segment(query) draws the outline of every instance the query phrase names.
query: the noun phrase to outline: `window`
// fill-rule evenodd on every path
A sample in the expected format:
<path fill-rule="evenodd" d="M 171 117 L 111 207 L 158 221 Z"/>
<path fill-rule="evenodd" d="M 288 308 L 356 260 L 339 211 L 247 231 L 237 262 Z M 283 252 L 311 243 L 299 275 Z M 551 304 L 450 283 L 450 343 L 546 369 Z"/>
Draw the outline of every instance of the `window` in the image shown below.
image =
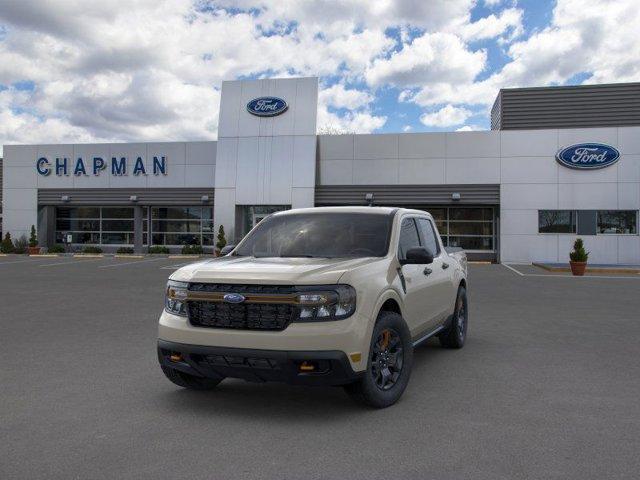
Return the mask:
<path fill-rule="evenodd" d="M 406 258 L 406 254 L 409 249 L 420 246 L 420 242 L 418 232 L 413 218 L 404 218 L 401 225 L 398 257 L 402 259 Z"/>
<path fill-rule="evenodd" d="M 196 244 L 210 247 L 214 242 L 213 207 L 185 206 L 183 207 L 151 207 L 151 236 L 153 245 L 175 245 Z"/>
<path fill-rule="evenodd" d="M 55 234 L 56 242 L 61 243 L 65 242 L 65 235 L 71 235 L 72 243 L 79 244 L 97 244 L 134 245 L 134 207 L 57 207 L 56 212 L 56 229 Z"/>
<path fill-rule="evenodd" d="M 439 244 L 437 240 L 433 226 L 430 220 L 423 218 L 418 218 L 417 221 L 422 237 L 424 241 L 424 246 L 430 251 L 432 255 L 436 256 L 440 253 L 440 249 Z"/>
<path fill-rule="evenodd" d="M 576 233 L 576 212 L 569 210 L 540 210 L 538 213 L 539 233 Z"/>
<path fill-rule="evenodd" d="M 625 210 L 605 210 L 597 212 L 597 234 L 638 234 L 637 223 L 637 211 Z"/>
<path fill-rule="evenodd" d="M 389 247 L 389 240 L 393 216 L 381 214 L 327 213 L 294 213 L 296 214 L 274 215 L 264 219 L 245 237 L 235 250 L 234 254 L 244 256 L 267 257 L 320 257 L 324 258 L 345 257 L 380 257 L 387 254 Z M 413 225 L 414 234 L 417 241 L 417 233 Z"/>

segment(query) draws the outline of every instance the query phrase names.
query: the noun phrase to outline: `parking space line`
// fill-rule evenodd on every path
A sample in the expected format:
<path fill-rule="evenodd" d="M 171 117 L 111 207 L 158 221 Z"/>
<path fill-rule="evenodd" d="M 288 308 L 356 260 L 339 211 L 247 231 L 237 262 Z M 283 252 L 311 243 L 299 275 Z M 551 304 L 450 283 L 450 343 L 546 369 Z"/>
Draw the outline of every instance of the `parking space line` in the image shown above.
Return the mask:
<path fill-rule="evenodd" d="M 640 280 L 640 276 L 635 277 L 633 276 L 618 276 L 596 275 L 592 275 L 576 276 L 570 275 L 550 274 L 531 274 L 523 273 L 514 268 L 508 264 L 502 263 L 502 265 L 520 276 L 525 277 L 543 277 L 547 278 L 584 279 L 625 279 Z"/>
<path fill-rule="evenodd" d="M 40 265 L 40 267 L 46 267 L 62 265 L 74 265 L 87 263 L 97 261 L 104 260 L 104 256 L 100 258 L 91 258 L 76 260 L 78 259 L 73 259 L 69 261 L 64 262 L 60 262 Z"/>
<path fill-rule="evenodd" d="M 185 263 L 178 264 L 163 266 L 159 268 L 162 269 L 168 269 L 175 270 L 179 268 L 189 264 L 193 262 L 187 262 Z"/>
<path fill-rule="evenodd" d="M 96 267 L 99 268 L 113 268 L 123 266 L 145 263 L 157 261 L 164 260 L 164 258 L 154 258 L 152 259 L 140 260 L 136 261 L 117 263 L 112 264 L 108 265 L 103 265 Z"/>

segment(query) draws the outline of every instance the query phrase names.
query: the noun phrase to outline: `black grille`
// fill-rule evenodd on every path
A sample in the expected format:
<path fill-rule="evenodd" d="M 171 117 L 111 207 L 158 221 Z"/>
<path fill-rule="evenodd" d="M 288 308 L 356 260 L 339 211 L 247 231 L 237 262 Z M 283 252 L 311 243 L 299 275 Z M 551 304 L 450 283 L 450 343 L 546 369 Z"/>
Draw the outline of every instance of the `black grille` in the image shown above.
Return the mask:
<path fill-rule="evenodd" d="M 189 287 L 189 291 L 202 292 L 235 293 L 244 294 L 291 294 L 295 291 L 293 286 L 279 285 L 249 285 L 227 284 L 192 283 Z"/>

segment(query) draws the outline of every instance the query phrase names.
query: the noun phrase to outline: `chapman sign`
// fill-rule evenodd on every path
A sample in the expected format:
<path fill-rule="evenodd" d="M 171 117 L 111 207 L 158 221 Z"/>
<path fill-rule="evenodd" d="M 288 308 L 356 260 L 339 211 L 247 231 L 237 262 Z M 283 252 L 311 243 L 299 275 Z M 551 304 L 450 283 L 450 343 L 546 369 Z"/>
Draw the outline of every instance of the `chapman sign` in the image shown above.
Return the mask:
<path fill-rule="evenodd" d="M 556 158 L 559 163 L 569 168 L 589 170 L 605 168 L 617 162 L 620 156 L 619 151 L 615 148 L 606 144 L 594 143 L 584 143 L 570 146 L 564 148 L 557 153 Z"/>
<path fill-rule="evenodd" d="M 285 100 L 277 97 L 260 97 L 250 101 L 247 105 L 247 111 L 252 114 L 257 116 L 266 117 L 276 116 L 282 114 L 287 110 L 288 106 Z"/>
<path fill-rule="evenodd" d="M 107 172 L 114 176 L 124 176 L 131 173 L 135 176 L 152 174 L 155 175 L 167 175 L 167 164 L 165 155 L 158 157 L 154 156 L 151 162 L 146 163 L 141 157 L 137 157 L 135 160 L 124 157 L 112 157 L 109 162 L 101 157 L 84 158 L 79 157 L 74 161 L 65 157 L 52 159 L 41 157 L 37 159 L 36 164 L 37 173 L 43 176 L 47 176 L 54 172 L 56 176 L 67 176 L 72 174 L 75 176 L 98 176 L 103 172 Z"/>

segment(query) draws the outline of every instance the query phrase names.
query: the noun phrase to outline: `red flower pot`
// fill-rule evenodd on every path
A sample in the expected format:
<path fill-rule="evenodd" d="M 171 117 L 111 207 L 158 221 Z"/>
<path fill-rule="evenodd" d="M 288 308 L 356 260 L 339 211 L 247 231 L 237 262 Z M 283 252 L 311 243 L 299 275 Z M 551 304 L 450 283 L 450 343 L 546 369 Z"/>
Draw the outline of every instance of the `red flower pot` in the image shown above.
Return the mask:
<path fill-rule="evenodd" d="M 570 265 L 572 273 L 575 276 L 583 276 L 585 272 L 587 264 L 587 262 L 578 262 L 570 261 Z"/>
<path fill-rule="evenodd" d="M 28 254 L 31 255 L 39 255 L 40 253 L 40 247 L 37 247 L 39 246 L 33 247 L 29 246 L 27 249 Z"/>

